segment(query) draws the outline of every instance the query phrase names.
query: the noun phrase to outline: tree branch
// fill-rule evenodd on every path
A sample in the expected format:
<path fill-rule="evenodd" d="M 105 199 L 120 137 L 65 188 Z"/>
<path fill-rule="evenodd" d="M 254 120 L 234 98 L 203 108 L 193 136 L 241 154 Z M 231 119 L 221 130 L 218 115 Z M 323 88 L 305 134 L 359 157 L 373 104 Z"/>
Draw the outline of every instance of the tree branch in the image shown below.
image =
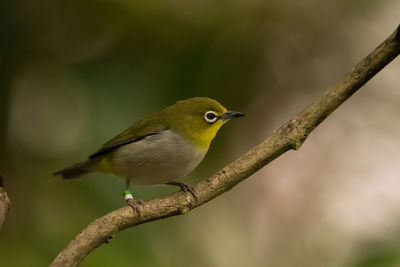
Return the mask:
<path fill-rule="evenodd" d="M 11 203 L 6 191 L 3 188 L 3 180 L 1 176 L 0 177 L 0 229 L 5 219 L 7 213 L 11 204 Z"/>
<path fill-rule="evenodd" d="M 157 198 L 144 203 L 140 208 L 140 216 L 133 212 L 131 207 L 124 207 L 109 213 L 97 219 L 91 223 L 78 235 L 68 245 L 52 262 L 51 266 L 75 266 L 79 263 L 93 250 L 104 243 L 121 231 L 129 227 L 175 215 L 184 214 L 229 190 L 237 184 L 245 179 L 282 154 L 291 149 L 298 150 L 312 130 L 316 128 L 322 121 L 400 53 L 400 24 L 395 32 L 390 35 L 387 39 L 358 64 L 329 90 L 300 113 L 293 119 L 286 123 L 260 144 L 253 148 L 244 155 L 209 178 L 199 183 L 195 187 L 197 194 L 197 201 L 189 194 L 178 192 L 162 198 Z"/>

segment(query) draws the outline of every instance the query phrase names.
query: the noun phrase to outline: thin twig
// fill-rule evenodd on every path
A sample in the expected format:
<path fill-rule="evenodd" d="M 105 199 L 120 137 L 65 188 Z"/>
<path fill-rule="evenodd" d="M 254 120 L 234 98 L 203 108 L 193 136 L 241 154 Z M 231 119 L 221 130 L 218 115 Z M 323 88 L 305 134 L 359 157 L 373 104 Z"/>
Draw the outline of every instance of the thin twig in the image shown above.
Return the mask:
<path fill-rule="evenodd" d="M 194 187 L 197 193 L 197 201 L 189 194 L 178 192 L 162 198 L 157 198 L 144 203 L 140 208 L 140 217 L 129 207 L 124 207 L 109 213 L 97 219 L 91 223 L 78 235 L 68 245 L 52 262 L 51 266 L 75 266 L 83 260 L 89 253 L 124 229 L 140 224 L 176 215 L 183 214 L 207 202 L 229 190 L 234 186 L 248 177 L 282 154 L 291 149 L 298 150 L 312 130 L 316 128 L 320 123 L 353 94 L 400 53 L 400 26 L 387 39 L 358 64 L 329 90 L 300 113 L 296 117 L 285 124 L 259 145 L 249 151 L 234 162 L 225 167 L 208 179 L 199 183 Z"/>

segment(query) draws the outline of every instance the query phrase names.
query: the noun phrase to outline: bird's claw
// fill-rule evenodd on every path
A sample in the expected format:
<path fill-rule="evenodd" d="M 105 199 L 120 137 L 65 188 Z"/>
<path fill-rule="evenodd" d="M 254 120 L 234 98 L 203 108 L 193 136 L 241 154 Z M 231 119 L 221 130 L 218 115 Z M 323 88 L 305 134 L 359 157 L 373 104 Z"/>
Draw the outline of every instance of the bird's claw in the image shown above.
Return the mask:
<path fill-rule="evenodd" d="M 132 207 L 133 211 L 140 215 L 139 206 L 143 204 L 143 201 L 141 200 L 135 200 L 130 190 L 128 188 L 123 194 L 126 201 L 128 205 Z"/>
<path fill-rule="evenodd" d="M 136 200 L 132 198 L 130 198 L 126 200 L 128 206 L 132 207 L 133 211 L 137 213 L 139 215 L 140 215 L 140 211 L 139 208 L 144 202 L 141 200 Z"/>
<path fill-rule="evenodd" d="M 181 189 L 181 191 L 186 192 L 187 192 L 191 193 L 194 198 L 197 199 L 197 197 L 195 193 L 196 193 L 195 189 L 192 185 L 182 184 Z"/>
<path fill-rule="evenodd" d="M 186 183 L 176 182 L 170 182 L 166 184 L 172 185 L 179 186 L 181 191 L 185 192 L 189 192 L 194 198 L 197 202 L 197 198 L 195 189 L 192 185 L 184 184 Z"/>

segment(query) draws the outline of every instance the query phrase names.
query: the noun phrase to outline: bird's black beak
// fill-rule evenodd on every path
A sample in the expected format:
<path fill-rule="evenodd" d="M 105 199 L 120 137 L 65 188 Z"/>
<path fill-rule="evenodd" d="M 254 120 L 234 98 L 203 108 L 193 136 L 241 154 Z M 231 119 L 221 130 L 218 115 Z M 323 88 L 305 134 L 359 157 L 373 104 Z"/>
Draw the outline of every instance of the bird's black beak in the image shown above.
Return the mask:
<path fill-rule="evenodd" d="M 232 111 L 228 111 L 219 118 L 225 121 L 230 120 L 228 119 L 235 118 L 245 116 L 247 115 L 245 114 L 240 112 Z"/>

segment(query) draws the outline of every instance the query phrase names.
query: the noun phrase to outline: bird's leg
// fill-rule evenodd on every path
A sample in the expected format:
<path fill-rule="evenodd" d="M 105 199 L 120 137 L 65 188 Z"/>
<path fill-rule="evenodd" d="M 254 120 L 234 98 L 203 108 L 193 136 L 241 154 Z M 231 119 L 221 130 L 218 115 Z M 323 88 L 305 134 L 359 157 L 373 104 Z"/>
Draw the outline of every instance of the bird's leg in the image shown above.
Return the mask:
<path fill-rule="evenodd" d="M 184 183 L 172 181 L 173 182 L 169 182 L 165 184 L 176 186 L 179 186 L 181 190 L 181 191 L 186 192 L 187 192 L 191 193 L 193 197 L 197 200 L 197 196 L 196 196 L 194 187 L 191 185 L 186 184 Z"/>
<path fill-rule="evenodd" d="M 125 190 L 123 194 L 126 201 L 129 206 L 131 206 L 134 211 L 139 215 L 140 213 L 139 209 L 139 205 L 143 204 L 144 203 L 140 200 L 135 200 L 132 194 L 131 189 L 131 182 L 130 178 L 127 178 L 126 181 L 126 186 Z"/>

